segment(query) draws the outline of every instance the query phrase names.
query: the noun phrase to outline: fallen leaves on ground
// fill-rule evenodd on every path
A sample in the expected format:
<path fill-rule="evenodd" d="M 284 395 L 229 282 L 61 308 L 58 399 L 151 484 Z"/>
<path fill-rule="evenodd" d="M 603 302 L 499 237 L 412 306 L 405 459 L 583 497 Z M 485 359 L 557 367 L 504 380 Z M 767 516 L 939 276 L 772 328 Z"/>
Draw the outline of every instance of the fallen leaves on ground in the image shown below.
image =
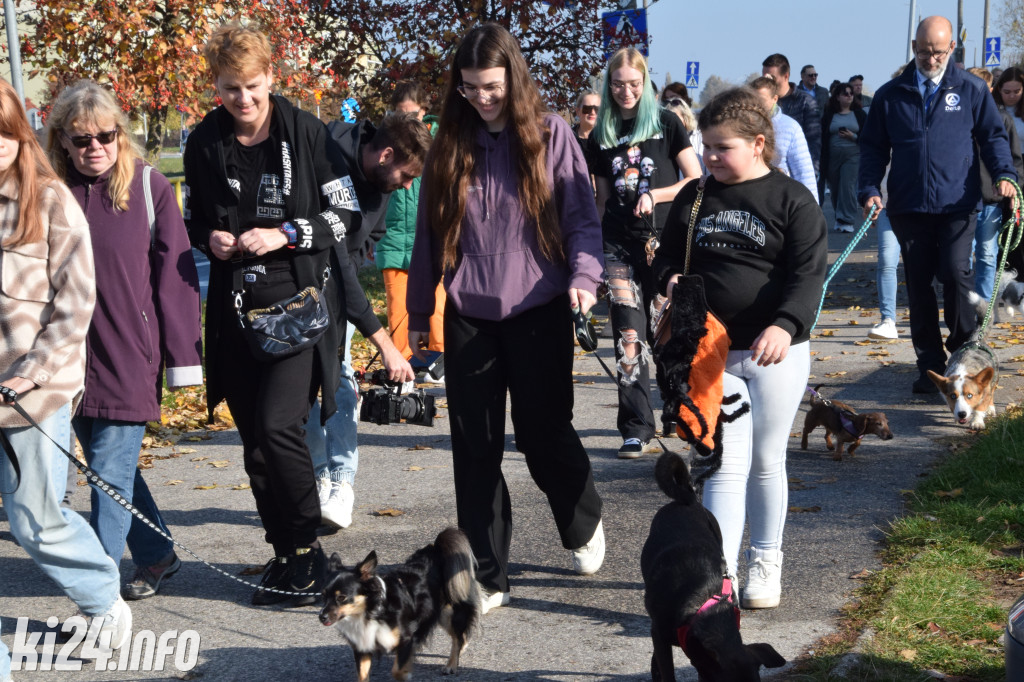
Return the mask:
<path fill-rule="evenodd" d="M 372 512 L 376 516 L 386 516 L 395 517 L 400 516 L 405 514 L 405 512 L 400 510 L 391 508 L 383 509 Z"/>
<path fill-rule="evenodd" d="M 816 513 L 821 511 L 821 507 L 816 505 L 814 506 L 804 507 L 790 506 L 788 509 L 789 512 L 794 513 Z"/>

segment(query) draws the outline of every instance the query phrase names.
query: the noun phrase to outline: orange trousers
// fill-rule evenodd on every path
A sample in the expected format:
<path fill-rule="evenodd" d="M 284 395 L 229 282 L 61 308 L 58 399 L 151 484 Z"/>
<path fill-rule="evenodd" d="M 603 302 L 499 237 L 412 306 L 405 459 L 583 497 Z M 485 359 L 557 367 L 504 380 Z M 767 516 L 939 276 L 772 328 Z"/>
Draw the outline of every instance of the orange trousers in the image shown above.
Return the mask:
<path fill-rule="evenodd" d="M 408 277 L 407 271 L 394 268 L 385 268 L 382 272 L 385 288 L 388 324 L 394 344 L 407 360 L 413 355 L 408 342 L 408 318 L 406 306 L 406 297 Z M 430 319 L 430 324 L 428 350 L 444 352 L 443 313 L 446 301 L 446 294 L 442 283 L 439 283 L 435 293 L 435 310 Z"/>

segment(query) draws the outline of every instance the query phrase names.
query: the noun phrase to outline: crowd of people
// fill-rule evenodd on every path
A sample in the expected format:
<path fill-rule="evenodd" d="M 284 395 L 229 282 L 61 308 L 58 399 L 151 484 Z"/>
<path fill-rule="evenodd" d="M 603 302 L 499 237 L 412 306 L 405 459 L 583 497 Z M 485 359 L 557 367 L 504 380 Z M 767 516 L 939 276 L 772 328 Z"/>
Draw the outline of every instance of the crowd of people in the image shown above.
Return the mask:
<path fill-rule="evenodd" d="M 137 463 L 146 422 L 158 419 L 162 389 L 206 383 L 209 413 L 225 400 L 238 427 L 245 466 L 270 555 L 251 603 L 299 606 L 314 602 L 327 574 L 317 527 L 351 525 L 358 456 L 358 387 L 349 349 L 355 329 L 377 346 L 389 381 L 407 385 L 426 351 L 443 352 L 451 437 L 456 516 L 474 551 L 485 611 L 508 603 L 512 508 L 502 469 L 508 398 L 516 446 L 548 500 L 560 540 L 578 574 L 594 574 L 606 556 L 601 503 L 588 455 L 572 423 L 573 313 L 587 314 L 605 293 L 616 361 L 618 458 L 639 459 L 656 433 L 650 316 L 686 277 L 700 276 L 709 309 L 727 331 L 722 390 L 750 407 L 723 431 L 720 468 L 707 480 L 702 500 L 721 526 L 728 573 L 737 577 L 745 527 L 750 531 L 740 601 L 745 608 L 772 608 L 780 604 L 787 442 L 810 373 L 810 339 L 827 267 L 827 225 L 820 205 L 830 196 L 839 233 L 871 218 L 878 228 L 880 321 L 868 335 L 895 339 L 896 265 L 903 257 L 920 393 L 935 391 L 925 372 L 945 370 L 946 355 L 968 340 L 978 324 L 969 293 L 992 294 L 1002 213 L 1021 172 L 1024 71 L 967 72 L 949 63 L 955 42 L 949 20 L 929 16 L 918 27 L 913 60 L 870 98 L 859 75 L 824 89 L 812 64 L 792 83 L 788 58 L 778 52 L 764 59 L 761 78 L 720 94 L 697 112 L 682 83 L 656 88 L 643 55 L 629 47 L 612 54 L 596 86 L 578 94 L 574 127 L 546 108 L 515 38 L 497 24 L 478 25 L 460 40 L 436 104 L 416 82 L 396 83 L 389 113 L 378 123 L 323 123 L 275 93 L 272 49 L 266 35 L 234 23 L 219 27 L 206 43 L 205 56 L 220 101 L 187 138 L 183 213 L 166 178 L 143 162 L 124 114 L 110 89 L 86 80 L 64 90 L 52 104 L 43 151 L 11 86 L 0 81 L 0 197 L 2 207 L 0 398 L 33 414 L 39 431 L 12 409 L 0 409 L 0 491 L 12 533 L 33 559 L 100 628 L 109 650 L 124 645 L 133 620 L 127 601 L 153 597 L 182 564 Z M 104 492 L 92 490 L 90 521 L 62 506 L 69 462 L 56 443 L 80 442 L 87 464 L 153 523 L 144 524 Z M 271 352 L 255 331 L 259 314 L 311 303 L 330 320 L 297 345 Z M 371 255 L 384 276 L 388 327 L 382 326 L 359 282 L 358 270 Z M 201 339 L 199 284 L 190 246 L 211 259 L 204 343 Z M 942 282 L 948 338 L 943 346 L 932 279 Z M 121 586 L 118 567 L 126 545 L 135 565 L 131 580 Z M 9 679 L 7 652 L 0 651 L 0 682 Z"/>

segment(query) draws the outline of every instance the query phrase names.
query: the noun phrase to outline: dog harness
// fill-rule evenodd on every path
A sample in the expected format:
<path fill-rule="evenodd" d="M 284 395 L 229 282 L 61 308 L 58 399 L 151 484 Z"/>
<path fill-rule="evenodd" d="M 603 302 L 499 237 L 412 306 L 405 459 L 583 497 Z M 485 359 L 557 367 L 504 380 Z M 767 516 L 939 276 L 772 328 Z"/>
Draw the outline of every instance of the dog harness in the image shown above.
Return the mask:
<path fill-rule="evenodd" d="M 728 576 L 724 576 L 722 586 L 720 592 L 712 595 L 685 624 L 677 628 L 677 636 L 678 642 L 685 654 L 689 655 L 687 640 L 692 626 L 695 621 L 714 606 L 719 603 L 725 603 L 732 604 L 736 622 L 737 628 L 740 628 L 740 610 L 735 604 L 733 600 L 733 589 L 731 580 Z"/>
<path fill-rule="evenodd" d="M 812 388 L 808 386 L 806 390 L 819 399 L 825 405 L 834 411 L 837 415 L 840 421 L 841 426 L 859 443 L 862 439 L 864 434 L 858 432 L 852 420 L 852 413 L 836 406 L 828 399 L 823 396 Z"/>

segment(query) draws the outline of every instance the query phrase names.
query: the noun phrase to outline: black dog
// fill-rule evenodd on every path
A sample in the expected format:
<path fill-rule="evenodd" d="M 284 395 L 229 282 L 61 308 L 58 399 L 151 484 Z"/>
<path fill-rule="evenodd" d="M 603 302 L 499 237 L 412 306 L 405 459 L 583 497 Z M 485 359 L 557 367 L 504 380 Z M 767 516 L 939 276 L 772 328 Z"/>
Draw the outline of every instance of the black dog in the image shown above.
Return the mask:
<path fill-rule="evenodd" d="M 480 618 L 480 597 L 475 576 L 475 561 L 467 538 L 460 529 L 448 528 L 440 533 L 432 544 L 418 550 L 403 563 L 383 575 L 376 574 L 377 558 L 374 551 L 352 569 L 345 568 L 338 554 L 333 554 L 328 565 L 332 574 L 324 591 L 325 604 L 319 616 L 324 626 L 334 624 L 353 649 L 359 682 L 368 681 L 372 658 L 376 654 L 397 652 L 391 674 L 397 680 L 407 680 L 413 668 L 413 658 L 439 622 L 452 638 L 451 654 L 442 672 L 448 675 L 457 671 L 460 655 L 468 641 L 470 632 Z"/>
<path fill-rule="evenodd" d="M 665 452 L 656 463 L 656 479 L 660 488 L 673 500 L 658 511 L 652 522 L 649 536 L 642 551 L 641 567 L 645 588 L 645 606 L 651 617 L 651 633 L 654 649 L 651 665 L 652 679 L 661 682 L 675 681 L 672 646 L 680 646 L 698 672 L 700 680 L 710 682 L 739 682 L 760 680 L 759 666 L 780 667 L 786 662 L 769 644 L 743 644 L 739 631 L 739 608 L 723 556 L 721 532 L 716 519 L 698 502 L 685 461 L 677 453 Z"/>

